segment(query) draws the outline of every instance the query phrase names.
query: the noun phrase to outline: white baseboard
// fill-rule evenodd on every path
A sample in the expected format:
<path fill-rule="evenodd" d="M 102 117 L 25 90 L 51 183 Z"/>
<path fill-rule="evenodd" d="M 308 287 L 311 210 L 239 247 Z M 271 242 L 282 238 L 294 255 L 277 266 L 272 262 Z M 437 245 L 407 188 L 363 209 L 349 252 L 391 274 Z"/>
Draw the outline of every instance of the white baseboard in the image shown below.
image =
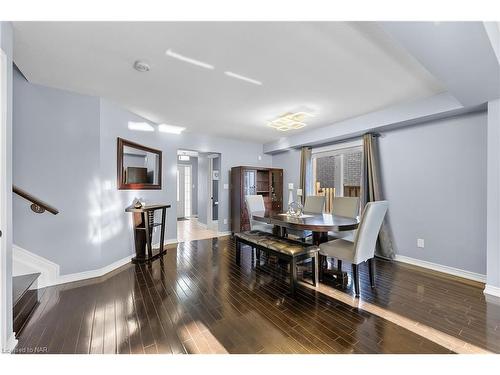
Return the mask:
<path fill-rule="evenodd" d="M 486 284 L 483 292 L 484 294 L 493 296 L 498 297 L 500 298 L 500 287 L 493 286 L 488 284 Z"/>
<path fill-rule="evenodd" d="M 40 272 L 41 274 L 37 281 L 37 287 L 40 288 L 56 284 L 60 273 L 59 265 L 45 258 L 31 252 L 16 245 L 13 245 L 13 249 L 12 253 L 13 259 L 13 276 L 31 273 Z"/>
<path fill-rule="evenodd" d="M 108 265 L 98 269 L 69 274 L 61 275 L 59 265 L 45 258 L 31 252 L 16 245 L 13 245 L 13 269 L 16 270 L 18 275 L 21 274 L 40 272 L 41 274 L 38 280 L 37 288 L 40 288 L 72 282 L 100 277 L 130 262 L 134 254 L 129 255 Z M 177 244 L 177 238 L 165 239 L 165 245 L 173 244 Z M 152 244 L 158 248 L 159 244 Z M 13 273 L 15 277 L 17 273 Z"/>
<path fill-rule="evenodd" d="M 396 254 L 395 259 L 397 261 L 410 264 L 437 271 L 449 274 L 467 279 L 476 281 L 484 283 L 486 282 L 486 275 L 476 273 L 452 267 L 430 262 Z"/>
<path fill-rule="evenodd" d="M 17 345 L 18 344 L 18 340 L 15 338 L 15 334 L 13 332 L 7 341 L 5 348 L 3 348 L 3 352 L 6 353 L 12 353 Z"/>
<path fill-rule="evenodd" d="M 61 284 L 78 281 L 86 279 L 90 279 L 102 276 L 130 262 L 132 257 L 136 254 L 133 254 L 112 263 L 106 266 L 99 269 L 86 271 L 82 272 L 63 275 L 59 275 L 59 276 L 55 285 Z"/>
<path fill-rule="evenodd" d="M 167 245 L 172 244 L 176 244 L 177 242 L 177 238 L 172 238 L 170 239 L 165 239 L 164 242 L 164 246 Z M 158 243 L 154 243 L 152 244 L 153 248 L 159 248 L 159 241 Z"/>
<path fill-rule="evenodd" d="M 111 264 L 99 269 L 64 275 L 60 275 L 57 281 L 57 284 L 60 284 L 94 278 L 103 276 L 108 273 L 113 271 L 118 268 L 130 262 L 132 257 L 136 254 L 131 254 L 126 257 L 119 260 Z M 177 238 L 172 238 L 164 240 L 164 245 L 173 244 L 177 243 Z M 154 247 L 159 247 L 159 243 L 151 245 Z"/>

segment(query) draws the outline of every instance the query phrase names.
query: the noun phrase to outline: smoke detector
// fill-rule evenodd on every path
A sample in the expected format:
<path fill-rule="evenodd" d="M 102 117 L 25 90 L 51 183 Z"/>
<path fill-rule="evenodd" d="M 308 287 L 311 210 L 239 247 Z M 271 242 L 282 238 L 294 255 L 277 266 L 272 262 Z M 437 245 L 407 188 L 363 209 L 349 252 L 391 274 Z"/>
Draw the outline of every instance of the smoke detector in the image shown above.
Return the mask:
<path fill-rule="evenodd" d="M 140 72 L 146 72 L 150 71 L 150 65 L 143 61 L 137 60 L 134 64 L 134 69 L 135 69 Z"/>

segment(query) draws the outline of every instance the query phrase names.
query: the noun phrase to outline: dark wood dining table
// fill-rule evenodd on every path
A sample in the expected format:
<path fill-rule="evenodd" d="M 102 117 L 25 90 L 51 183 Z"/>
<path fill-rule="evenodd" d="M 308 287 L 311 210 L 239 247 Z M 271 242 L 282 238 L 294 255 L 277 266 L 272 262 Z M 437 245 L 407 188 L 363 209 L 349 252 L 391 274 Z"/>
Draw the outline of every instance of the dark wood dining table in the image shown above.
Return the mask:
<path fill-rule="evenodd" d="M 348 231 L 357 229 L 360 221 L 356 218 L 352 218 L 328 214 L 321 214 L 304 212 L 301 217 L 288 216 L 285 212 L 267 211 L 255 211 L 252 216 L 254 220 L 274 225 L 278 235 L 285 236 L 286 229 L 290 229 L 308 231 L 312 231 L 313 241 L 315 245 L 328 241 L 328 231 L 337 232 Z"/>

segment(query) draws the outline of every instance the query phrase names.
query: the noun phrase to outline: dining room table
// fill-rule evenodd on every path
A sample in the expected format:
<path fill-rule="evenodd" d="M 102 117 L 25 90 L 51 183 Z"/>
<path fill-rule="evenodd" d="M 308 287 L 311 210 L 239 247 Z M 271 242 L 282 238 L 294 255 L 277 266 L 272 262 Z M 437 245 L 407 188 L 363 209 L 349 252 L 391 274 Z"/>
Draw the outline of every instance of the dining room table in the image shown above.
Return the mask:
<path fill-rule="evenodd" d="M 303 231 L 310 231 L 312 234 L 312 243 L 317 246 L 329 240 L 328 232 L 340 233 L 357 229 L 359 224 L 359 218 L 355 218 L 347 217 L 325 213 L 320 214 L 304 212 L 299 216 L 290 215 L 285 212 L 266 210 L 264 211 L 256 211 L 251 214 L 253 220 L 273 225 L 273 233 L 278 236 L 283 237 L 287 237 L 287 229 Z M 320 255 L 320 264 L 322 279 L 326 274 L 345 284 L 348 280 L 347 273 L 342 271 L 342 269 L 338 269 L 333 268 L 329 270 L 323 268 L 327 264 L 326 257 Z"/>
<path fill-rule="evenodd" d="M 308 231 L 312 232 L 312 243 L 318 246 L 323 243 L 328 241 L 328 232 L 342 232 L 356 230 L 359 224 L 359 219 L 355 218 L 347 217 L 324 213 L 322 214 L 304 212 L 299 216 L 292 216 L 285 212 L 266 210 L 264 211 L 255 211 L 252 215 L 253 220 L 269 224 L 274 225 L 276 234 L 283 237 L 286 235 L 286 229 L 291 229 L 295 230 Z"/>

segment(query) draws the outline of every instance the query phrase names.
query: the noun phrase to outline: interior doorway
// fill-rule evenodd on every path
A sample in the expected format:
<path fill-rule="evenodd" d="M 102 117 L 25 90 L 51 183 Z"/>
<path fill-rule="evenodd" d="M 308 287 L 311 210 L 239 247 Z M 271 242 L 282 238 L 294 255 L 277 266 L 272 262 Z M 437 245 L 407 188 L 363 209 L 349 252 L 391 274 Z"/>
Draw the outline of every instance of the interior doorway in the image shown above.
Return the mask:
<path fill-rule="evenodd" d="M 212 154 L 208 156 L 208 182 L 209 191 L 208 192 L 209 197 L 207 211 L 207 227 L 212 230 L 218 231 L 219 203 L 219 186 L 220 164 L 220 154 Z"/>
<path fill-rule="evenodd" d="M 177 241 L 180 242 L 212 238 L 219 236 L 218 226 L 219 184 L 218 178 L 220 171 L 220 154 L 216 153 L 206 153 L 193 150 L 180 149 L 177 153 Z"/>
<path fill-rule="evenodd" d="M 192 200 L 193 196 L 192 192 L 194 184 L 192 182 L 192 165 L 184 165 L 180 164 L 177 168 L 177 219 L 189 219 L 192 215 Z"/>

